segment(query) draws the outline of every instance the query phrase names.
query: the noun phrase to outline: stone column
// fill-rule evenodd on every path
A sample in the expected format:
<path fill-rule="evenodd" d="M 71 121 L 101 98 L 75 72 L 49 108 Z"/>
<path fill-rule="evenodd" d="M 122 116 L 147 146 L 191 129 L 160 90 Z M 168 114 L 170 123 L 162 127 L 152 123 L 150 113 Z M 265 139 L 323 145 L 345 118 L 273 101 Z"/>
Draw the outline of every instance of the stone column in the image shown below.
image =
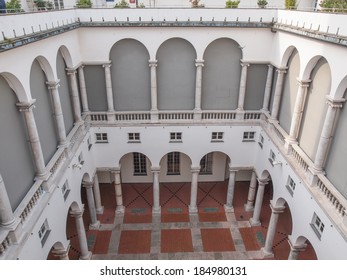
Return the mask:
<path fill-rule="evenodd" d="M 66 137 L 66 133 L 64 119 L 58 90 L 59 84 L 59 80 L 57 81 L 50 81 L 46 82 L 47 85 L 50 92 L 52 96 L 53 110 L 55 123 L 57 128 L 57 131 L 59 146 L 63 146 L 67 144 Z"/>
<path fill-rule="evenodd" d="M 192 176 L 191 187 L 191 192 L 189 209 L 189 213 L 196 213 L 198 212 L 197 205 L 197 197 L 198 179 L 198 175 L 200 171 L 200 166 L 196 167 L 191 167 Z"/>
<path fill-rule="evenodd" d="M 272 65 L 268 65 L 268 70 L 266 82 L 264 96 L 263 102 L 263 106 L 262 110 L 268 112 L 269 110 L 269 105 L 271 94 L 272 85 L 273 77 L 273 71 L 274 67 Z"/>
<path fill-rule="evenodd" d="M 333 135 L 334 126 L 337 113 L 340 108 L 342 108 L 343 104 L 346 100 L 342 98 L 334 100 L 327 96 L 327 104 L 329 105 L 327 111 L 321 134 L 315 158 L 314 163 L 313 169 L 318 172 L 322 172 L 328 152 L 329 148 L 330 141 Z"/>
<path fill-rule="evenodd" d="M 204 60 L 195 60 L 196 72 L 196 79 L 195 98 L 195 111 L 201 111 L 201 105 L 202 87 L 202 69 L 204 65 Z"/>
<path fill-rule="evenodd" d="M 276 69 L 277 73 L 278 73 L 274 96 L 271 114 L 271 119 L 276 120 L 278 120 L 279 109 L 280 107 L 282 94 L 283 92 L 283 88 L 284 78 L 286 73 L 286 69 Z"/>
<path fill-rule="evenodd" d="M 59 257 L 60 260 L 69 260 L 69 258 L 68 254 L 70 246 L 69 245 L 67 249 L 60 248 L 62 249 L 53 249 L 52 252 L 55 256 Z"/>
<path fill-rule="evenodd" d="M 87 95 L 85 79 L 84 72 L 84 65 L 81 65 L 78 69 L 79 81 L 81 98 L 82 110 L 83 113 L 89 112 L 88 100 Z"/>
<path fill-rule="evenodd" d="M 12 225 L 15 221 L 15 219 L 10 202 L 5 186 L 5 185 L 2 177 L 0 173 L 0 229 L 2 225 L 3 226 L 8 226 Z"/>
<path fill-rule="evenodd" d="M 87 182 L 83 181 L 82 184 L 85 189 L 86 189 L 87 199 L 90 217 L 91 221 L 89 227 L 91 229 L 97 229 L 100 227 L 100 223 L 97 219 L 96 212 L 94 197 L 93 192 L 93 182 Z"/>
<path fill-rule="evenodd" d="M 80 123 L 82 120 L 81 115 L 81 111 L 79 98 L 78 93 L 78 87 L 76 75 L 76 70 L 74 69 L 67 69 L 67 74 L 69 78 L 70 82 L 71 92 L 72 102 L 74 118 L 74 122 L 76 123 Z"/>
<path fill-rule="evenodd" d="M 288 258 L 288 260 L 298 260 L 298 259 L 300 252 L 306 251 L 305 250 L 307 246 L 306 244 L 297 245 L 293 244 L 292 243 L 289 239 L 288 242 L 290 246 L 290 252 Z"/>
<path fill-rule="evenodd" d="M 251 226 L 257 226 L 261 225 L 260 218 L 260 214 L 264 196 L 265 186 L 269 181 L 268 179 L 258 179 L 258 189 L 256 197 L 256 200 L 254 208 L 253 216 L 254 217 L 250 218 L 250 222 Z"/>
<path fill-rule="evenodd" d="M 153 207 L 152 212 L 155 214 L 160 214 L 161 210 L 160 201 L 160 190 L 159 179 L 160 167 L 153 167 L 152 166 L 151 171 L 153 174 Z"/>
<path fill-rule="evenodd" d="M 254 207 L 254 203 L 256 191 L 257 180 L 257 176 L 255 170 L 254 172 L 253 170 L 248 193 L 247 203 L 244 205 L 245 211 L 249 212 L 253 211 Z"/>
<path fill-rule="evenodd" d="M 265 258 L 269 258 L 273 257 L 273 250 L 272 252 L 273 243 L 276 231 L 279 214 L 283 212 L 285 208 L 284 206 L 276 207 L 271 204 L 273 203 L 270 203 L 270 205 L 272 212 L 270 220 L 266 238 L 265 245 L 261 250 Z"/>
<path fill-rule="evenodd" d="M 244 106 L 246 90 L 247 76 L 247 72 L 248 68 L 250 65 L 251 64 L 242 62 L 241 65 L 242 66 L 240 82 L 239 94 L 238 103 L 238 110 L 244 110 Z"/>
<path fill-rule="evenodd" d="M 229 168 L 229 176 L 227 192 L 226 204 L 224 206 L 225 212 L 234 212 L 233 201 L 235 185 L 235 179 L 237 171 L 238 170 L 235 170 L 230 167 Z"/>
<path fill-rule="evenodd" d="M 76 227 L 78 236 L 78 239 L 80 247 L 81 253 L 80 260 L 90 260 L 92 255 L 93 254 L 89 251 L 88 250 L 88 246 L 87 242 L 86 233 L 82 217 L 84 209 L 80 210 L 82 211 L 75 210 L 70 212 L 71 216 L 75 218 Z"/>
<path fill-rule="evenodd" d="M 158 111 L 157 101 L 158 97 L 157 96 L 157 73 L 156 75 L 157 60 L 150 60 L 149 62 L 151 82 L 151 111 L 156 112 Z"/>
<path fill-rule="evenodd" d="M 299 87 L 295 102 L 293 115 L 292 118 L 289 136 L 289 141 L 293 143 L 294 142 L 296 142 L 300 127 L 301 120 L 304 108 L 305 101 L 307 92 L 307 88 L 309 87 L 310 80 L 298 80 Z"/>
<path fill-rule="evenodd" d="M 104 206 L 102 206 L 101 201 L 100 188 L 98 179 L 98 175 L 95 173 L 94 177 L 93 186 L 94 196 L 96 209 L 96 213 L 99 214 L 103 214 L 104 208 Z"/>
<path fill-rule="evenodd" d="M 111 171 L 114 177 L 115 186 L 116 202 L 116 213 L 124 213 L 125 209 L 125 208 L 123 205 L 122 189 L 121 182 L 120 171 L 120 167 L 119 167 L 114 170 Z"/>
<path fill-rule="evenodd" d="M 16 105 L 19 107 L 19 112 L 23 112 L 26 126 L 33 159 L 38 177 L 44 177 L 46 173 L 45 164 L 42 149 L 36 124 L 33 112 L 34 104 L 36 100 L 34 99 L 26 103 L 26 102 L 17 103 Z"/>
<path fill-rule="evenodd" d="M 110 69 L 111 67 L 111 63 L 102 64 L 105 71 L 106 92 L 107 98 L 108 111 L 111 112 L 115 111 L 114 110 L 113 92 L 112 85 L 111 73 Z"/>

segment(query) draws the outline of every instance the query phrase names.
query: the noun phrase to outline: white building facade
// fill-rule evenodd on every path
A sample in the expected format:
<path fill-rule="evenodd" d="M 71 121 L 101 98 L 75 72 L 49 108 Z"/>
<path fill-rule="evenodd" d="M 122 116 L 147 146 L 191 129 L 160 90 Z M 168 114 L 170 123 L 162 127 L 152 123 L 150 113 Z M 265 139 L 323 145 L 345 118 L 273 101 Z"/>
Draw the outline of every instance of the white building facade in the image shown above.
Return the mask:
<path fill-rule="evenodd" d="M 69 214 L 75 218 L 81 249 L 81 259 L 91 259 L 86 243 L 82 215 L 81 184 L 87 189 L 89 212 L 103 211 L 97 182 L 116 182 L 117 211 L 122 211 L 121 182 L 153 182 L 153 213 L 160 213 L 159 182 L 191 182 L 190 213 L 196 212 L 196 190 L 198 181 L 251 181 L 252 174 L 258 178 L 258 192 L 253 194 L 254 199 L 252 225 L 260 225 L 262 192 L 269 179 L 273 184 L 272 215 L 264 252 L 265 257 L 272 254 L 272 235 L 276 228 L 276 219 L 284 205 L 290 208 L 293 226 L 290 237 L 291 257 L 304 248 L 307 240 L 311 243 L 319 259 L 347 259 L 347 220 L 346 215 L 347 179 L 345 169 L 347 158 L 345 144 L 347 111 L 345 107 L 347 80 L 344 59 L 347 55 L 346 44 L 346 16 L 342 15 L 263 9 L 246 10 L 210 9 L 139 9 L 123 10 L 101 9 L 80 9 L 6 16 L 0 17 L 1 34 L 0 71 L 0 153 L 0 259 L 46 259 L 52 248 L 64 259 L 70 244 L 66 236 L 66 221 Z M 203 164 L 205 168 L 208 154 L 214 171 L 198 175 Z M 232 209 L 233 191 L 230 186 L 225 209 Z M 92 227 L 98 228 L 98 221 L 92 218 Z M 133 172 L 136 165 L 141 176 Z"/>

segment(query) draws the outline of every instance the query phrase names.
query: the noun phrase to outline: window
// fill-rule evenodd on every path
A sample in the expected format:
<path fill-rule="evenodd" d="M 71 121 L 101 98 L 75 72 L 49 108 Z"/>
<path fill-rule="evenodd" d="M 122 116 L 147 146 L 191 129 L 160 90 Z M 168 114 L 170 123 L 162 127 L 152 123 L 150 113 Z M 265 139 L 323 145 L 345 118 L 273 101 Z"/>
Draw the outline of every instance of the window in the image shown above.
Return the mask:
<path fill-rule="evenodd" d="M 260 133 L 258 143 L 261 148 L 263 148 L 264 142 L 264 138 Z"/>
<path fill-rule="evenodd" d="M 180 175 L 180 153 L 178 152 L 171 152 L 173 153 L 169 153 L 167 157 L 167 175 Z"/>
<path fill-rule="evenodd" d="M 291 195 L 292 197 L 295 189 L 296 184 L 293 179 L 289 176 L 288 177 L 288 178 L 286 186 L 287 189 Z"/>
<path fill-rule="evenodd" d="M 200 164 L 200 174 L 205 175 L 212 174 L 212 167 L 213 153 L 208 153 L 201 159 Z"/>
<path fill-rule="evenodd" d="M 274 166 L 274 164 L 273 164 L 276 160 L 276 156 L 274 152 L 271 150 L 270 151 L 270 155 L 269 160 L 272 166 Z"/>
<path fill-rule="evenodd" d="M 62 187 L 62 192 L 64 199 L 65 202 L 70 192 L 70 190 L 69 186 L 68 181 L 65 181 L 65 182 Z"/>
<path fill-rule="evenodd" d="M 247 142 L 255 141 L 255 132 L 253 131 L 247 131 L 249 132 L 244 132 L 243 135 L 243 141 L 245 142 L 249 141 Z"/>
<path fill-rule="evenodd" d="M 321 236 L 324 230 L 324 225 L 321 220 L 316 213 L 314 213 L 312 221 L 311 226 L 314 231 L 319 239 L 321 239 Z"/>
<path fill-rule="evenodd" d="M 83 165 L 84 163 L 83 155 L 81 152 L 79 156 L 78 155 L 78 160 L 79 164 Z"/>
<path fill-rule="evenodd" d="M 140 153 L 135 152 L 134 154 L 133 152 L 133 161 L 134 171 L 134 175 L 138 175 L 142 176 L 147 175 L 147 169 L 146 160 L 146 156 Z"/>
<path fill-rule="evenodd" d="M 42 247 L 43 247 L 51 231 L 49 228 L 47 220 L 47 218 L 42 225 L 38 233 L 39 237 L 40 238 Z"/>
<path fill-rule="evenodd" d="M 182 142 L 182 133 L 180 132 L 171 132 L 170 135 L 170 142 Z"/>
<path fill-rule="evenodd" d="M 108 137 L 107 133 L 97 133 L 95 134 L 96 138 L 96 143 L 108 143 Z"/>
<path fill-rule="evenodd" d="M 141 142 L 140 141 L 140 133 L 128 133 L 128 142 L 135 143 Z"/>
<path fill-rule="evenodd" d="M 212 132 L 211 142 L 221 142 L 223 141 L 223 137 L 224 133 L 222 132 Z"/>
<path fill-rule="evenodd" d="M 90 150 L 92 146 L 92 142 L 90 136 L 87 140 L 88 150 Z"/>

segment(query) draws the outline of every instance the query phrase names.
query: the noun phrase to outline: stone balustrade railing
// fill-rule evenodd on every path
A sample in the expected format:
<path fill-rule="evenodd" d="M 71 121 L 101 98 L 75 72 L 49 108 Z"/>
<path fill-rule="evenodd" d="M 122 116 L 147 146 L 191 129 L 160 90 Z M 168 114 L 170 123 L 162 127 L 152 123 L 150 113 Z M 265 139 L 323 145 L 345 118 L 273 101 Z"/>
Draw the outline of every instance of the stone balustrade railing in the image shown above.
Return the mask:
<path fill-rule="evenodd" d="M 99 113 L 93 113 L 91 114 L 90 115 L 90 121 L 94 122 L 95 121 L 107 121 L 108 119 L 108 115 L 103 113 L 97 114 Z"/>
<path fill-rule="evenodd" d="M 201 116 L 202 120 L 232 120 L 236 119 L 236 114 L 235 112 L 225 111 L 203 111 Z"/>
<path fill-rule="evenodd" d="M 313 163 L 297 144 L 293 144 L 292 146 L 291 144 L 290 154 L 292 158 L 296 161 L 305 172 L 307 172 L 309 168 L 309 166 L 313 166 Z"/>
<path fill-rule="evenodd" d="M 277 137 L 280 142 L 284 145 L 286 136 L 287 134 L 281 126 L 277 123 L 273 123 L 272 129 L 274 133 Z"/>
<path fill-rule="evenodd" d="M 324 196 L 331 204 L 335 209 L 340 216 L 343 217 L 345 216 L 345 212 L 347 207 L 347 201 L 336 189 L 329 181 L 324 175 L 320 174 L 316 176 L 318 176 L 317 186 L 320 191 Z"/>
<path fill-rule="evenodd" d="M 10 232 L 6 231 L 2 231 L 4 232 L 0 232 L 0 241 L 1 239 L 0 246 L 0 257 L 5 253 L 10 246 L 12 242 L 10 235 Z"/>
<path fill-rule="evenodd" d="M 173 120 L 171 121 L 182 120 L 193 120 L 194 118 L 194 113 L 190 111 L 183 112 L 167 111 L 160 111 L 159 114 L 159 120 L 163 120 L 168 121 Z"/>
<path fill-rule="evenodd" d="M 244 120 L 257 120 L 261 118 L 262 113 L 260 112 L 245 112 L 244 115 Z"/>
<path fill-rule="evenodd" d="M 142 112 L 116 112 L 115 115 L 115 120 L 118 121 L 144 121 L 152 119 L 149 112 L 144 112 L 140 111 Z"/>

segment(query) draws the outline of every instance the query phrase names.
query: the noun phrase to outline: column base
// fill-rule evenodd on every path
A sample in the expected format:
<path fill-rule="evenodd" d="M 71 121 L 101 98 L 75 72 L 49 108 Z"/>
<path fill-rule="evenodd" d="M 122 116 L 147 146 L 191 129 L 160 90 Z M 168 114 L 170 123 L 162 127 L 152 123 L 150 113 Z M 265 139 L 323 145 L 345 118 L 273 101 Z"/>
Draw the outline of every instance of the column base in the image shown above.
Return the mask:
<path fill-rule="evenodd" d="M 260 220 L 256 221 L 252 218 L 251 217 L 249 221 L 252 227 L 255 226 L 260 226 L 261 224 Z"/>
<path fill-rule="evenodd" d="M 96 213 L 99 214 L 103 214 L 104 212 L 104 206 L 100 206 L 102 207 L 96 209 Z"/>
<path fill-rule="evenodd" d="M 158 208 L 154 208 L 153 206 L 152 210 L 152 214 L 156 214 L 155 215 L 161 214 L 161 207 L 159 206 Z"/>
<path fill-rule="evenodd" d="M 194 214 L 198 213 L 198 208 L 195 206 L 189 206 L 189 214 Z"/>
<path fill-rule="evenodd" d="M 117 206 L 115 211 L 116 215 L 117 213 L 120 214 L 124 214 L 125 212 L 125 207 L 123 206 Z"/>
<path fill-rule="evenodd" d="M 274 257 L 274 253 L 272 252 L 270 252 L 266 251 L 264 247 L 261 248 L 261 253 L 263 257 L 263 258 L 268 259 L 268 258 L 272 258 Z"/>
<path fill-rule="evenodd" d="M 244 209 L 246 212 L 250 212 L 254 211 L 254 206 L 252 205 L 248 205 L 247 203 L 245 204 L 244 205 Z"/>
<path fill-rule="evenodd" d="M 92 252 L 88 251 L 88 254 L 84 256 L 82 256 L 78 259 L 81 260 L 91 260 L 92 254 Z"/>
<path fill-rule="evenodd" d="M 225 212 L 228 213 L 233 213 L 234 211 L 234 207 L 233 206 L 229 206 L 226 204 L 225 203 L 224 208 Z"/>
<path fill-rule="evenodd" d="M 100 227 L 100 221 L 95 222 L 97 223 L 91 224 L 89 225 L 89 229 L 92 230 L 98 230 Z"/>

